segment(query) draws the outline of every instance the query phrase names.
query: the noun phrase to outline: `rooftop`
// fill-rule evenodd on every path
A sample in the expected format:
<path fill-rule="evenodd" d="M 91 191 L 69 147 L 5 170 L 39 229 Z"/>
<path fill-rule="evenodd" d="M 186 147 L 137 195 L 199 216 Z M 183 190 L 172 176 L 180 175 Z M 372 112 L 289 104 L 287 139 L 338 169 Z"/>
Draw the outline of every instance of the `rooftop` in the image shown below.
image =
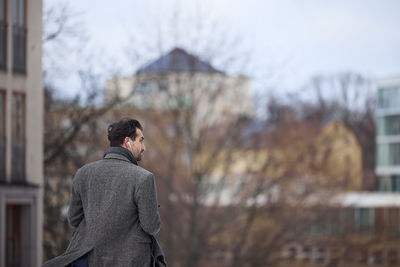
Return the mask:
<path fill-rule="evenodd" d="M 152 62 L 140 68 L 137 72 L 140 73 L 150 73 L 157 72 L 155 73 L 164 72 L 184 72 L 217 73 L 224 73 L 214 68 L 211 64 L 204 61 L 195 56 L 190 54 L 183 49 L 179 48 L 174 48 L 174 49 Z"/>

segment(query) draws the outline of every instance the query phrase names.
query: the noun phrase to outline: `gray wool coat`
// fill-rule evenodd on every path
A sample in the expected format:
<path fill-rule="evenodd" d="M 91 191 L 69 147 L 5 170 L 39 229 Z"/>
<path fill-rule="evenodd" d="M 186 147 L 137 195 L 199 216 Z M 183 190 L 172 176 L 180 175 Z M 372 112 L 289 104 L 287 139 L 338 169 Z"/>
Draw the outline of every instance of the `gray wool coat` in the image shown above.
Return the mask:
<path fill-rule="evenodd" d="M 155 235 L 160 230 L 160 220 L 155 183 L 153 174 L 142 168 L 133 164 L 122 154 L 108 154 L 101 160 L 86 165 L 78 170 L 73 180 L 68 217 L 70 223 L 76 230 L 65 253 L 43 264 L 43 267 L 55 267 L 66 266 L 82 256 L 88 254 L 89 266 L 101 267 L 105 266 L 122 267 L 130 266 L 139 267 L 151 266 L 151 235 Z"/>

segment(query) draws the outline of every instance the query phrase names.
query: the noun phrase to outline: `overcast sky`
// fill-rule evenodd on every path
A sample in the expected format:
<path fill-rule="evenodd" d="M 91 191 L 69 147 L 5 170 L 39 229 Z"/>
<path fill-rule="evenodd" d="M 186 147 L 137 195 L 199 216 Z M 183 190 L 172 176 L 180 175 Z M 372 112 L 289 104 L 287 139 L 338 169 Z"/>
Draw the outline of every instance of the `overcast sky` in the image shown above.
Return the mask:
<path fill-rule="evenodd" d="M 248 49 L 251 53 L 252 69 L 247 74 L 254 77 L 256 86 L 264 81 L 259 77 L 263 73 L 263 69 L 274 68 L 283 86 L 294 88 L 303 84 L 314 74 L 328 74 L 346 71 L 358 72 L 373 78 L 382 78 L 400 74 L 400 0 L 337 0 L 333 1 L 307 0 L 206 0 L 199 1 L 191 0 L 182 1 L 172 0 L 70 0 L 70 5 L 76 10 L 83 11 L 81 16 L 92 44 L 102 48 L 108 55 L 122 56 L 122 47 L 128 43 L 127 33 L 131 29 L 142 29 L 141 34 L 145 35 L 151 28 L 170 17 L 177 8 L 184 14 L 194 14 L 199 7 L 207 12 L 220 23 L 227 25 L 230 30 L 243 38 Z M 50 2 L 63 0 L 44 0 Z"/>

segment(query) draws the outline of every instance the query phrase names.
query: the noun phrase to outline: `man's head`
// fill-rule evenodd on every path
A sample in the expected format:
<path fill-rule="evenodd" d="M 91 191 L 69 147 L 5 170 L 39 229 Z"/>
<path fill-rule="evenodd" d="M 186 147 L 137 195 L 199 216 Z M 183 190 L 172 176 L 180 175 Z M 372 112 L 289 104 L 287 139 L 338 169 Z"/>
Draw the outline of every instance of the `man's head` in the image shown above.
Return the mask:
<path fill-rule="evenodd" d="M 144 139 L 143 132 L 142 134 L 143 128 L 138 120 L 125 118 L 108 126 L 108 138 L 110 142 L 110 146 L 113 147 L 119 146 L 128 149 L 133 155 L 137 161 L 140 161 L 143 153 L 145 150 Z"/>

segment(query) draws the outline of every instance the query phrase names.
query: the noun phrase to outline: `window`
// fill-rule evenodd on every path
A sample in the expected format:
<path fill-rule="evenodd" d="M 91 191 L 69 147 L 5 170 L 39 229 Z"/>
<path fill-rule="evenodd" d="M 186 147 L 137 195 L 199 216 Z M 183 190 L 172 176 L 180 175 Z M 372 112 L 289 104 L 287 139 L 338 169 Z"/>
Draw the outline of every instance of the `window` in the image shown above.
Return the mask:
<path fill-rule="evenodd" d="M 379 117 L 377 122 L 378 124 L 378 135 L 382 136 L 383 135 L 400 135 L 400 116 L 398 115 L 393 115 L 391 116 Z"/>
<path fill-rule="evenodd" d="M 390 144 L 389 149 L 390 155 L 389 153 L 389 161 L 390 165 L 399 165 L 400 163 L 400 144 L 398 143 L 394 144 Z"/>
<path fill-rule="evenodd" d="M 150 92 L 151 88 L 149 84 L 150 83 L 144 82 L 140 84 L 139 85 L 133 93 L 144 94 L 148 94 Z"/>
<path fill-rule="evenodd" d="M 396 175 L 392 175 L 391 178 L 391 191 L 394 192 L 400 192 L 400 176 Z"/>
<path fill-rule="evenodd" d="M 6 205 L 6 241 L 5 239 L 6 245 L 6 267 L 17 267 L 21 266 L 22 250 L 21 233 L 21 206 L 17 205 Z"/>
<path fill-rule="evenodd" d="M 375 228 L 375 222 L 374 209 L 370 208 L 359 208 L 357 209 L 356 218 L 357 222 L 356 222 L 359 228 L 362 232 L 369 232 Z"/>
<path fill-rule="evenodd" d="M 388 166 L 389 164 L 389 145 L 387 144 L 378 144 L 377 151 L 377 162 L 378 166 Z"/>
<path fill-rule="evenodd" d="M 13 93 L 12 110 L 12 182 L 25 182 L 25 95 L 20 93 Z"/>
<path fill-rule="evenodd" d="M 348 232 L 359 231 L 363 233 L 372 233 L 375 229 L 375 210 L 372 208 L 345 208 L 341 215 L 341 219 L 343 223 L 344 221 L 345 227 L 345 231 Z"/>
<path fill-rule="evenodd" d="M 6 146 L 6 142 L 5 135 L 6 137 L 5 128 L 5 110 L 6 112 L 5 103 L 5 95 L 6 97 L 5 91 L 0 90 L 0 181 L 5 181 L 5 169 L 6 149 L 5 151 Z"/>
<path fill-rule="evenodd" d="M 17 73 L 26 73 L 26 38 L 27 34 L 26 23 L 26 0 L 12 0 L 13 6 L 12 4 L 13 14 L 12 20 L 13 26 L 13 71 Z"/>
<path fill-rule="evenodd" d="M 6 57 L 7 31 L 7 25 L 6 20 L 7 22 L 6 13 L 7 8 L 6 4 L 6 0 L 0 0 L 0 69 L 1 69 L 5 70 L 6 66 Z"/>
<path fill-rule="evenodd" d="M 350 232 L 353 230 L 354 226 L 353 219 L 354 221 L 354 209 L 352 208 L 344 208 L 340 210 L 340 214 L 339 216 L 341 232 Z"/>
<path fill-rule="evenodd" d="M 378 177 L 379 187 L 379 191 L 384 192 L 390 191 L 390 187 L 391 185 L 390 180 L 390 176 L 389 176 L 385 175 L 387 176 L 382 176 Z"/>
<path fill-rule="evenodd" d="M 379 177 L 379 190 L 385 192 L 400 192 L 400 176 L 398 175 L 394 175 L 390 176 L 383 176 Z"/>
<path fill-rule="evenodd" d="M 379 167 L 380 166 L 389 166 L 400 165 L 400 143 L 392 143 L 390 144 L 379 144 L 378 147 L 377 159 Z"/>
<path fill-rule="evenodd" d="M 388 135 L 395 135 L 400 134 L 400 116 L 390 116 L 386 117 L 386 122 L 385 133 Z"/>
<path fill-rule="evenodd" d="M 394 208 L 388 208 L 387 211 L 387 223 L 388 231 L 391 235 L 395 235 L 400 234 L 400 209 L 398 208 L 392 207 Z"/>
<path fill-rule="evenodd" d="M 400 108 L 400 88 L 398 87 L 391 87 L 389 88 L 380 88 L 378 92 L 378 107 L 382 109 L 387 109 Z"/>

